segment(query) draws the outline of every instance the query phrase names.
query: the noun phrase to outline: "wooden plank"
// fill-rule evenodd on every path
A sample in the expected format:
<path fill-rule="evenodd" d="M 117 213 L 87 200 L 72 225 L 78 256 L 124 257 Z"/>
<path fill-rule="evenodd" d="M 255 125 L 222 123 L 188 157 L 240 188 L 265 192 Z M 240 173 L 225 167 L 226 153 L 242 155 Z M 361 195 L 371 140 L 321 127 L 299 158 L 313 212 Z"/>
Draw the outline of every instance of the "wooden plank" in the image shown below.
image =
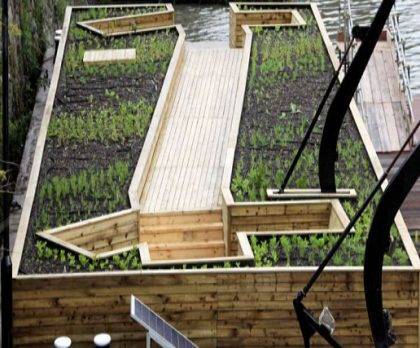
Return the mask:
<path fill-rule="evenodd" d="M 173 196 L 173 207 L 182 206 L 181 201 L 183 192 L 181 187 L 186 187 L 185 177 L 187 176 L 187 166 L 191 149 L 196 146 L 194 144 L 198 135 L 198 129 L 200 129 L 200 121 L 198 117 L 196 117 L 198 105 L 201 98 L 201 91 L 199 87 L 199 79 L 195 77 L 205 74 L 205 65 L 206 59 L 203 52 L 195 52 L 190 48 L 190 73 L 186 68 L 185 72 L 187 81 L 186 89 L 182 91 L 182 98 L 177 112 L 173 117 L 178 117 L 181 122 L 183 121 L 188 122 L 189 127 L 184 137 L 188 139 L 182 145 L 182 156 L 178 156 L 179 158 L 174 164 L 180 168 L 184 168 L 178 178 L 178 185 L 175 193 Z M 189 112 L 183 112 L 188 104 L 188 100 L 192 101 Z"/>
<path fill-rule="evenodd" d="M 372 97 L 374 103 L 380 103 L 382 102 L 382 98 L 380 82 L 380 76 L 377 69 L 375 62 L 374 55 L 369 62 L 367 69 L 369 77 L 371 91 Z"/>
<path fill-rule="evenodd" d="M 218 176 L 218 166 L 215 162 L 217 157 L 221 157 L 222 147 L 225 139 L 226 119 L 230 119 L 228 114 L 227 118 L 225 112 L 228 92 L 225 87 L 229 84 L 229 72 L 233 71 L 232 66 L 236 67 L 231 50 L 221 50 L 216 53 L 214 64 L 222 67 L 220 71 L 214 72 L 214 75 L 218 74 L 220 77 L 215 83 L 212 94 L 209 98 L 204 115 L 205 118 L 211 118 L 211 124 L 209 130 L 211 130 L 206 143 L 203 147 L 203 151 L 201 157 L 207 170 L 199 179 L 198 186 L 202 188 L 202 193 L 201 197 L 197 195 L 195 199 L 196 204 L 203 206 L 217 205 L 217 198 L 215 201 L 212 189 L 213 184 Z M 224 60 L 224 66 L 217 63 Z"/>
<path fill-rule="evenodd" d="M 408 116 L 405 105 L 405 96 L 400 89 L 398 69 L 393 56 L 393 43 L 388 39 L 385 41 L 379 42 L 368 65 L 367 71 L 364 76 L 361 83 L 364 100 L 364 109 L 366 112 L 367 125 L 375 147 L 378 152 L 397 152 L 408 134 L 407 128 L 407 120 Z"/>
<path fill-rule="evenodd" d="M 187 223 L 189 224 L 206 223 L 221 222 L 221 209 L 214 209 L 210 210 L 203 210 L 183 211 L 160 213 L 144 213 L 140 214 L 140 222 L 141 226 L 154 226 L 160 224 L 183 224 Z"/>
<path fill-rule="evenodd" d="M 159 260 L 194 259 L 208 258 L 219 257 L 223 257 L 225 248 L 223 241 L 206 241 L 208 242 L 178 243 L 168 244 L 170 243 L 156 245 L 150 244 L 149 248 L 152 260 Z"/>
<path fill-rule="evenodd" d="M 125 211 L 119 212 L 95 218 L 64 226 L 49 230 L 44 232 L 49 234 L 58 236 L 62 236 L 67 239 L 71 240 L 71 239 L 84 236 L 111 228 L 115 226 L 123 226 L 127 224 L 132 224 L 137 222 L 137 215 L 136 211 L 127 210 Z"/>
<path fill-rule="evenodd" d="M 410 131 L 410 121 L 408 115 L 404 110 L 404 109 L 401 104 L 401 102 L 392 102 L 392 107 L 395 119 L 398 135 L 400 146 L 401 147 L 404 143 L 408 136 Z"/>
<path fill-rule="evenodd" d="M 387 133 L 389 137 L 390 146 L 390 150 L 393 151 L 398 151 L 405 140 L 405 139 L 401 142 L 400 143 L 399 133 L 397 129 L 397 123 L 396 114 L 394 114 L 394 110 L 391 102 L 382 102 L 384 114 L 383 115 L 386 121 L 386 126 L 388 131 Z M 397 120 L 400 121 L 402 120 Z"/>
<path fill-rule="evenodd" d="M 167 27 L 174 25 L 174 11 L 166 9 L 166 11 L 160 11 L 148 13 L 116 17 L 79 22 L 77 24 L 81 27 L 106 37 L 111 36 L 123 35 L 142 32 L 155 28 Z"/>
<path fill-rule="evenodd" d="M 373 60 L 377 74 L 376 74 L 379 89 L 381 96 L 381 102 L 387 103 L 391 102 L 391 97 L 390 92 L 387 81 L 387 76 L 384 59 L 382 54 L 381 45 L 383 43 L 378 43 L 378 44 L 372 56 L 371 60 Z"/>
<path fill-rule="evenodd" d="M 384 152 L 384 146 L 381 139 L 379 127 L 378 123 L 376 121 L 376 111 L 375 107 L 373 103 L 365 102 L 364 103 L 365 116 L 367 120 L 367 121 L 366 125 L 368 129 L 371 140 L 373 143 L 374 148 L 379 152 Z"/>
<path fill-rule="evenodd" d="M 132 61 L 136 59 L 136 49 L 109 49 L 107 50 L 91 50 L 85 51 L 83 61 L 85 65 L 104 64 L 118 62 L 128 62 Z"/>
<path fill-rule="evenodd" d="M 413 98 L 413 118 L 414 124 L 415 124 L 420 121 L 420 95 L 415 95 Z M 416 145 L 420 143 L 420 132 L 418 131 L 417 131 L 415 136 L 414 137 L 414 144 Z"/>
<path fill-rule="evenodd" d="M 221 186 L 221 190 L 227 192 L 231 197 L 230 186 L 237 140 L 239 132 L 239 128 L 243 106 L 243 103 L 245 95 L 248 72 L 252 41 L 252 32 L 248 27 L 244 27 L 245 35 L 245 44 L 243 50 L 237 94 L 232 121 L 231 129 L 227 146 L 226 155 Z M 231 200 L 229 196 L 227 203 Z"/>

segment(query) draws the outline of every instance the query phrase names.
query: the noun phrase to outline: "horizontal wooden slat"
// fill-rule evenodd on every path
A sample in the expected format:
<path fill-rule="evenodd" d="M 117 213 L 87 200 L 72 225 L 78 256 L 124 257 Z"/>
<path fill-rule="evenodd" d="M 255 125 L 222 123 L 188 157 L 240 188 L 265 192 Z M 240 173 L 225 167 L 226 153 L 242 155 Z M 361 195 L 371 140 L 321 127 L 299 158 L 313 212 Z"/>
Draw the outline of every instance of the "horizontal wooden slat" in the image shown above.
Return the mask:
<path fill-rule="evenodd" d="M 93 50 L 85 51 L 83 61 L 85 65 L 100 64 L 112 63 L 117 62 L 127 62 L 132 61 L 136 59 L 136 49 L 109 49 L 107 50 Z"/>

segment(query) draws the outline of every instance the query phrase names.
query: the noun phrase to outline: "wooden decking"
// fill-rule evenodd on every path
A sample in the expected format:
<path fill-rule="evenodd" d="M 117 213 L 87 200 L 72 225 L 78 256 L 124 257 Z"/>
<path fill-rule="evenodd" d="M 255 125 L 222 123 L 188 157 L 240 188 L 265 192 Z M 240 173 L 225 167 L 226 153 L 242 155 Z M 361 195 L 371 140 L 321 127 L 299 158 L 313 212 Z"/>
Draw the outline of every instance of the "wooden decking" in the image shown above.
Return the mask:
<path fill-rule="evenodd" d="M 414 122 L 415 124 L 420 121 L 420 95 L 415 95 L 413 98 L 413 112 Z M 420 144 L 420 131 L 418 130 L 415 135 L 414 138 L 414 145 Z"/>
<path fill-rule="evenodd" d="M 206 44 L 204 49 L 202 45 L 189 43 L 186 48 L 184 65 L 175 89 L 175 96 L 164 126 L 140 202 L 141 210 L 145 212 L 177 211 L 203 209 L 211 209 L 219 206 L 220 196 L 220 189 L 225 160 L 227 143 L 232 121 L 237 92 L 242 55 L 242 49 L 230 49 L 224 44 Z"/>
<path fill-rule="evenodd" d="M 420 231 L 420 179 L 419 179 L 406 199 L 402 207 L 401 211 L 408 228 L 411 231 Z M 380 161 L 384 169 L 388 168 L 388 167 L 395 155 L 396 154 L 379 154 Z M 396 173 L 399 167 L 407 157 L 407 154 L 404 154 L 398 162 L 394 169 L 391 173 L 391 176 Z"/>
<path fill-rule="evenodd" d="M 377 46 L 365 72 L 360 85 L 363 93 L 363 106 L 365 122 L 374 145 L 377 152 L 382 153 L 398 151 L 408 135 L 411 122 L 404 93 L 400 89 L 398 68 L 395 62 L 395 49 L 393 43 L 388 36 L 387 40 L 378 42 Z"/>

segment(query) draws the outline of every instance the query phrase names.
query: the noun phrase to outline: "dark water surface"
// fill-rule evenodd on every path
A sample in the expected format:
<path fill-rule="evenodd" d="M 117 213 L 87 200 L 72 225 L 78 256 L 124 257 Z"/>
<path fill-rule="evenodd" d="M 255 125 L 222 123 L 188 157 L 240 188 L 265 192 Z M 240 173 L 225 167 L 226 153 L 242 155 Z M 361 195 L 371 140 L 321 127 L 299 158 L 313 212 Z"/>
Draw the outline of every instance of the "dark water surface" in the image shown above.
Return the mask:
<path fill-rule="evenodd" d="M 189 41 L 228 41 L 229 29 L 229 11 L 227 6 L 212 5 L 208 6 L 202 5 L 176 5 L 177 23 L 181 23 L 184 27 Z M 397 2 L 397 8 L 400 15 L 400 25 L 401 31 L 406 42 L 406 51 L 407 63 L 411 65 L 411 83 L 414 93 L 420 94 L 420 0 L 401 0 Z M 339 0 L 321 0 L 316 1 L 319 5 L 326 25 L 330 34 L 334 35 L 337 31 L 339 27 Z M 355 18 L 355 23 L 368 23 L 370 19 L 375 12 L 380 2 L 377 0 L 352 0 L 353 17 Z"/>

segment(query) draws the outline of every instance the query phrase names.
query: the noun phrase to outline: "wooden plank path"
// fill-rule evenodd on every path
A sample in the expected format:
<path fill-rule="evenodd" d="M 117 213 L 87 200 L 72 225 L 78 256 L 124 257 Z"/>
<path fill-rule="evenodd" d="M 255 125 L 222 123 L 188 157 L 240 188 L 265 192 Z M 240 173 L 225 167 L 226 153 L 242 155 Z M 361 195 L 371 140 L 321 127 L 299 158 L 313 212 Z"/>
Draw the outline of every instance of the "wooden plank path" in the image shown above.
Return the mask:
<path fill-rule="evenodd" d="M 413 112 L 414 124 L 418 124 L 416 123 L 420 121 L 420 95 L 417 95 L 413 96 Z M 415 135 L 414 138 L 414 145 L 420 144 L 420 130 L 418 130 Z"/>
<path fill-rule="evenodd" d="M 395 52 L 394 43 L 389 39 L 389 35 L 387 40 L 378 42 L 377 46 L 369 63 L 360 85 L 363 95 L 363 101 L 364 119 L 375 148 L 377 152 L 384 153 L 398 151 L 408 135 L 411 122 L 408 110 L 405 94 L 401 91 L 399 81 L 399 75 Z"/>
<path fill-rule="evenodd" d="M 187 43 L 185 55 L 185 62 L 175 89 L 175 94 L 172 106 L 168 112 L 140 202 L 141 210 L 145 212 L 177 211 L 203 209 L 210 209 L 220 206 L 220 189 L 226 153 L 227 144 L 233 117 L 242 58 L 242 49 L 230 49 L 225 43 L 198 44 Z"/>
<path fill-rule="evenodd" d="M 420 179 L 418 179 L 412 190 L 406 199 L 401 209 L 402 214 L 409 230 L 410 231 L 420 231 Z M 395 155 L 396 154 L 379 154 L 380 161 L 384 169 L 388 168 L 388 167 Z M 396 173 L 400 166 L 405 160 L 408 157 L 406 152 L 400 159 L 397 163 L 391 173 L 391 177 Z"/>

